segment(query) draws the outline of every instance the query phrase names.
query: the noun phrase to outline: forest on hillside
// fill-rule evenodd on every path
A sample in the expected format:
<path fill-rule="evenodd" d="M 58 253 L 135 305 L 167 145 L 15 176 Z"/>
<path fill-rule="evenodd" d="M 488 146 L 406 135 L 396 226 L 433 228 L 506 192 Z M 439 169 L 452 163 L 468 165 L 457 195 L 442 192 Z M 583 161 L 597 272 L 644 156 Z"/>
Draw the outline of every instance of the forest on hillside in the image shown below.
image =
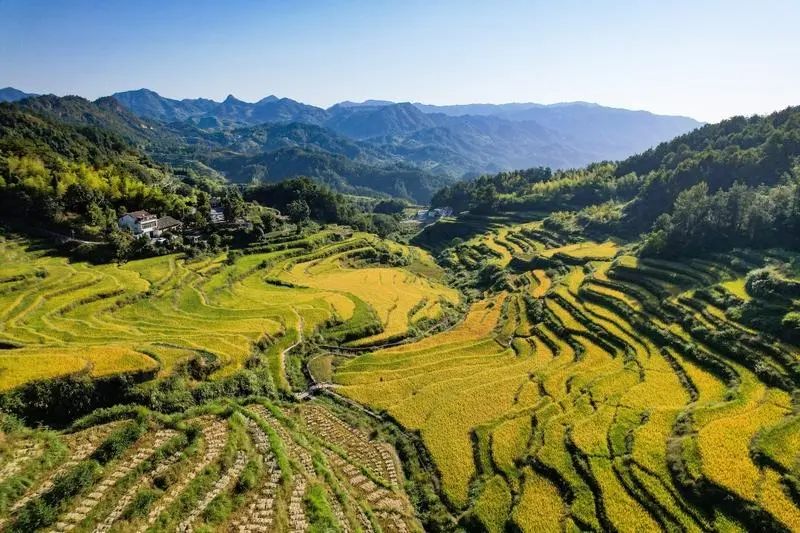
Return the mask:
<path fill-rule="evenodd" d="M 453 206 L 455 210 L 488 213 L 503 211 L 532 211 L 556 212 L 550 223 L 565 229 L 599 231 L 632 238 L 644 233 L 644 253 L 656 255 L 688 255 L 737 247 L 795 247 L 800 210 L 798 158 L 800 154 L 800 108 L 789 108 L 764 117 L 738 117 L 703 127 L 620 162 L 596 163 L 582 169 L 552 172 L 544 167 L 485 176 L 444 187 L 433 197 L 432 204 Z"/>

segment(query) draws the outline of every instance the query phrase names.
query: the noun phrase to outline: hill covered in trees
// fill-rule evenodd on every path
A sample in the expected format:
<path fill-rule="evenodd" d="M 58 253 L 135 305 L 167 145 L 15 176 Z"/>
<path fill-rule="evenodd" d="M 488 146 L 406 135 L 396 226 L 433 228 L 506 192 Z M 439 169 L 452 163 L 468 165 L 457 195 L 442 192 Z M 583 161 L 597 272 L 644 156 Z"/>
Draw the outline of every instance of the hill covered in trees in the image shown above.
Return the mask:
<path fill-rule="evenodd" d="M 36 113 L 31 108 L 0 103 L 0 188 L 4 217 L 31 217 L 31 221 L 46 221 L 75 227 L 84 225 L 99 228 L 115 225 L 118 211 L 128 209 L 148 209 L 186 219 L 198 200 L 196 189 L 185 184 L 169 169 L 152 161 L 114 130 L 93 125 L 94 116 L 86 120 L 87 124 L 66 120 L 58 120 L 48 113 Z M 92 104 L 91 109 L 97 110 L 101 119 L 107 118 L 101 108 Z"/>
<path fill-rule="evenodd" d="M 23 105 L 0 103 L 0 220 L 21 230 L 63 239 L 75 238 L 103 248 L 84 251 L 94 260 L 124 259 L 132 255 L 192 249 L 180 246 L 180 238 L 173 240 L 170 248 L 154 250 L 147 239 L 134 240 L 118 228 L 118 218 L 127 211 L 145 210 L 161 216 L 172 216 L 188 230 L 212 235 L 210 242 L 220 243 L 219 228 L 209 224 L 212 197 L 224 209 L 228 222 L 242 222 L 236 231 L 227 230 L 227 238 L 250 241 L 281 226 L 268 206 L 290 215 L 293 201 L 306 211 L 293 221 L 300 225 L 309 219 L 329 223 L 343 223 L 359 229 L 386 235 L 398 229 L 398 216 L 371 212 L 371 204 L 355 203 L 321 183 L 304 178 L 290 179 L 280 184 L 293 192 L 289 197 L 263 193 L 271 189 L 266 181 L 257 181 L 242 189 L 229 185 L 224 178 L 209 167 L 175 167 L 157 162 L 139 148 L 157 146 L 162 150 L 181 145 L 169 133 L 150 126 L 125 111 L 117 113 L 119 105 L 112 98 L 98 104 L 76 98 L 43 97 L 23 100 Z M 343 183 L 332 181 L 340 189 L 354 190 L 342 177 Z M 295 175 L 287 170 L 284 177 Z M 363 190 L 373 193 L 366 185 Z"/>
<path fill-rule="evenodd" d="M 50 95 L 23 99 L 8 105 L 56 123 L 83 128 L 95 128 L 114 135 L 149 156 L 152 160 L 178 168 L 189 169 L 205 181 L 229 180 L 234 183 L 248 184 L 254 181 L 273 182 L 300 176 L 310 176 L 343 192 L 366 194 L 372 196 L 391 195 L 422 202 L 428 201 L 435 190 L 449 181 L 446 177 L 436 175 L 414 165 L 402 163 L 398 157 L 381 149 L 350 140 L 318 126 L 296 123 L 289 124 L 277 123 L 220 131 L 208 130 L 189 122 L 169 125 L 135 116 L 113 98 L 102 98 L 94 102 L 78 97 L 57 97 Z"/>
<path fill-rule="evenodd" d="M 646 254 L 676 255 L 742 246 L 795 246 L 800 200 L 798 195 L 800 144 L 800 108 L 789 108 L 767 116 L 737 117 L 701 128 L 617 163 L 596 163 L 579 170 L 557 171 L 541 168 L 485 176 L 445 187 L 434 196 L 433 205 L 452 205 L 457 211 L 490 212 L 501 210 L 561 212 L 551 217 L 551 224 L 575 231 L 588 228 L 631 237 L 643 233 Z"/>

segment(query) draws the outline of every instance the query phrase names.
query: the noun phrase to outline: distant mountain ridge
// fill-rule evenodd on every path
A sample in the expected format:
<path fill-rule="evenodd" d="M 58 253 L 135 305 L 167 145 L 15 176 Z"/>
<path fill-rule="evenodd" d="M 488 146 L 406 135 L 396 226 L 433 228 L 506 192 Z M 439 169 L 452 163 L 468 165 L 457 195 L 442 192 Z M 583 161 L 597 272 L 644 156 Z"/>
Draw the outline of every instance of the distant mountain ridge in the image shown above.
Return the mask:
<path fill-rule="evenodd" d="M 1 89 L 0 90 L 0 102 L 13 102 L 17 101 L 33 96 L 37 96 L 36 94 L 30 93 L 26 93 L 20 90 L 16 89 L 12 87 L 6 87 Z"/>
<path fill-rule="evenodd" d="M 254 103 L 245 102 L 230 94 L 221 102 L 201 98 L 179 100 L 162 97 L 157 93 L 148 89 L 135 90 L 115 93 L 111 96 L 139 116 L 166 122 L 182 121 L 193 118 L 213 117 L 240 125 L 251 125 L 269 122 L 303 122 L 320 125 L 326 118 L 325 110 L 286 98 L 279 98 L 273 95 L 268 96 Z"/>
<path fill-rule="evenodd" d="M 326 127 L 337 134 L 353 139 L 379 144 L 399 158 L 408 157 L 408 162 L 456 177 L 478 173 L 541 165 L 558 168 L 575 167 L 599 160 L 622 159 L 701 126 L 700 122 L 687 117 L 657 115 L 643 111 L 630 111 L 581 102 L 547 105 L 525 103 L 436 106 L 416 103 L 369 100 L 362 102 L 345 101 L 325 109 L 301 103 L 291 99 L 269 96 L 254 103 L 245 102 L 230 95 L 222 102 L 199 99 L 175 100 L 161 97 L 153 91 L 142 89 L 111 95 L 137 115 L 164 122 L 191 120 L 208 129 L 232 128 L 274 122 L 296 122 Z"/>

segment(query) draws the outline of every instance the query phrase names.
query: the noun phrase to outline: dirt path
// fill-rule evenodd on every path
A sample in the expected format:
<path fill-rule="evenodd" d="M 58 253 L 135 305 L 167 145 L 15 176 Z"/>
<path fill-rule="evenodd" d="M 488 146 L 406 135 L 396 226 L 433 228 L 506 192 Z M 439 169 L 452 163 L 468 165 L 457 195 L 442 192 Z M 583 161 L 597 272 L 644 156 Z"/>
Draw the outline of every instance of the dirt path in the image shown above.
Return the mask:
<path fill-rule="evenodd" d="M 298 320 L 297 325 L 297 332 L 298 336 L 297 341 L 283 350 L 282 349 L 280 359 L 281 373 L 284 379 L 286 379 L 286 359 L 288 356 L 290 351 L 294 349 L 298 346 L 303 343 L 304 339 L 303 333 L 304 325 L 304 319 L 293 306 L 292 311 L 296 316 Z M 291 384 L 287 387 L 291 392 Z"/>

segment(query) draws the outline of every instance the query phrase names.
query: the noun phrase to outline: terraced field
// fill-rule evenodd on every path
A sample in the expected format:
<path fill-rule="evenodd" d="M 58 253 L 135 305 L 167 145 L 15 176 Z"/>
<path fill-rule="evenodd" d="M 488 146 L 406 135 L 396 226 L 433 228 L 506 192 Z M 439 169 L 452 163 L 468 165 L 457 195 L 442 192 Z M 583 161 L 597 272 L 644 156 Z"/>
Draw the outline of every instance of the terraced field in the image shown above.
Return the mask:
<path fill-rule="evenodd" d="M 539 221 L 510 226 L 492 222 L 487 231 L 445 250 L 439 256 L 454 277 L 489 267 L 499 275 L 478 295 L 458 322 L 453 317 L 462 296 L 440 282 L 445 276 L 424 251 L 334 227 L 309 235 L 277 234 L 231 262 L 223 255 L 191 261 L 171 255 L 118 265 L 75 264 L 23 240 L 7 237 L 0 245 L 0 398 L 12 413 L 31 397 L 40 410 L 56 392 L 82 405 L 69 380 L 76 376 L 110 384 L 95 394 L 125 392 L 125 406 L 98 410 L 61 430 L 31 429 L 0 412 L 0 529 L 8 531 L 420 531 L 423 527 L 492 531 L 706 531 L 800 531 L 800 363 L 798 349 L 740 323 L 730 306 L 751 300 L 744 279 L 748 270 L 762 266 L 749 251 L 684 262 L 641 259 L 622 243 L 582 241 L 547 230 Z"/>
<path fill-rule="evenodd" d="M 257 342 L 264 349 L 275 388 L 288 391 L 283 351 L 320 328 L 336 325 L 343 338 L 368 336 L 360 342 L 374 343 L 406 336 L 414 312 L 424 309 L 435 318 L 435 305 L 458 303 L 457 292 L 407 269 L 378 266 L 349 267 L 347 261 L 360 252 L 373 250 L 377 241 L 365 234 L 351 234 L 335 228 L 306 237 L 285 236 L 251 249 L 231 266 L 224 255 L 191 261 L 172 256 L 133 261 L 122 266 L 73 263 L 14 238 L 0 240 L 0 347 L 0 392 L 34 381 L 68 375 L 83 374 L 96 378 L 129 375 L 138 380 L 167 376 L 194 360 L 210 361 L 214 377 L 227 377 L 244 368 L 252 358 Z M 396 254 L 424 255 L 400 245 L 393 245 Z"/>
<path fill-rule="evenodd" d="M 507 270 L 502 289 L 490 290 L 473 304 L 464 321 L 455 328 L 415 342 L 378 350 L 335 366 L 333 378 L 337 392 L 392 417 L 407 429 L 419 432 L 441 477 L 443 493 L 454 509 L 463 512 L 462 523 L 490 531 L 610 530 L 629 531 L 800 531 L 800 358 L 797 348 L 754 332 L 695 291 L 710 288 L 734 302 L 748 299 L 742 276 L 753 265 L 744 253 L 682 263 L 637 259 L 613 242 L 568 242 L 534 224 L 493 229 L 441 253 L 454 268 L 474 269 L 479 256 L 489 257 Z"/>
<path fill-rule="evenodd" d="M 0 522 L 5 531 L 200 531 L 207 530 L 244 531 L 382 531 L 401 532 L 422 531 L 404 491 L 396 453 L 390 445 L 370 439 L 363 430 L 338 417 L 335 409 L 319 401 L 298 407 L 255 399 L 248 402 L 210 405 L 189 415 L 164 417 L 139 409 L 115 421 L 105 421 L 98 415 L 60 434 L 49 435 L 51 441 L 32 454 L 28 434 L 10 432 L 4 445 L 11 458 L 30 457 L 28 467 L 14 472 L 3 470 L 0 485 L 4 489 Z M 36 460 L 42 454 L 62 458 L 56 463 Z"/>
<path fill-rule="evenodd" d="M 403 338 L 408 329 L 410 320 L 435 317 L 434 312 L 429 310 L 429 306 L 437 305 L 442 301 L 457 305 L 459 299 L 457 291 L 440 286 L 435 282 L 400 269 L 392 269 L 373 267 L 354 269 L 344 267 L 337 254 L 309 261 L 297 262 L 283 275 L 283 279 L 299 285 L 351 295 L 369 303 L 382 325 L 382 331 L 378 334 L 365 336 L 350 344 L 357 345 L 375 344 Z M 426 305 L 421 309 L 415 309 L 422 301 Z"/>

